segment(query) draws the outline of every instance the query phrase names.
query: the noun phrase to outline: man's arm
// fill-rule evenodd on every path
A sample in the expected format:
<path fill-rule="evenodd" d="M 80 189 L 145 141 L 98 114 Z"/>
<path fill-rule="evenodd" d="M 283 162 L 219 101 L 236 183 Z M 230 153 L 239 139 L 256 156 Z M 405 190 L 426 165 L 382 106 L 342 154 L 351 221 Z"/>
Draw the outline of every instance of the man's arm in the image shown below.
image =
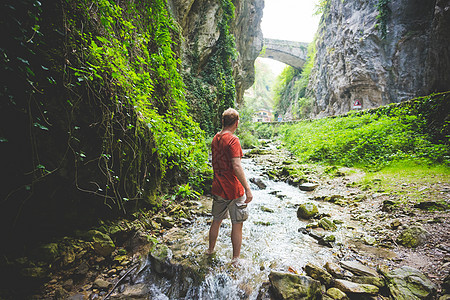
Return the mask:
<path fill-rule="evenodd" d="M 246 179 L 241 163 L 241 158 L 239 157 L 235 157 L 237 158 L 231 158 L 231 159 L 233 170 L 236 176 L 245 189 L 246 198 L 245 203 L 248 203 L 252 201 L 253 197 L 250 187 Z"/>

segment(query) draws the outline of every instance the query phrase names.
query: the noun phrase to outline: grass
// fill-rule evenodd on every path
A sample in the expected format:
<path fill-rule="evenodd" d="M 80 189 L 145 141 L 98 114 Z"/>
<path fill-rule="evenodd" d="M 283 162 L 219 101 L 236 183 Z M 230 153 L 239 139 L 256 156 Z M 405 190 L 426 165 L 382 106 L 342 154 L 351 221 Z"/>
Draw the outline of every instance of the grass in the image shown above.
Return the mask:
<path fill-rule="evenodd" d="M 442 184 L 450 183 L 450 168 L 444 165 L 430 165 L 416 161 L 407 160 L 394 163 L 386 167 L 374 172 L 368 172 L 364 178 L 359 183 L 360 186 L 379 192 L 387 193 L 391 195 L 396 195 L 401 202 L 410 202 L 417 203 L 430 200 L 440 202 L 444 202 L 442 191 Z"/>

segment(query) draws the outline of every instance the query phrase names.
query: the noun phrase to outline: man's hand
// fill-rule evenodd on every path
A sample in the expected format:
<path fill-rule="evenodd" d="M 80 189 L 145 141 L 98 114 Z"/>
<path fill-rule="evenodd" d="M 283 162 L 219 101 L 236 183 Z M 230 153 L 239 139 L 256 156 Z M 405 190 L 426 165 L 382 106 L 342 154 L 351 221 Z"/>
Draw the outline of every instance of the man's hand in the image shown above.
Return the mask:
<path fill-rule="evenodd" d="M 252 201 L 253 200 L 253 196 L 251 191 L 249 188 L 247 191 L 246 189 L 245 195 L 246 193 L 246 198 L 245 203 L 248 203 Z"/>

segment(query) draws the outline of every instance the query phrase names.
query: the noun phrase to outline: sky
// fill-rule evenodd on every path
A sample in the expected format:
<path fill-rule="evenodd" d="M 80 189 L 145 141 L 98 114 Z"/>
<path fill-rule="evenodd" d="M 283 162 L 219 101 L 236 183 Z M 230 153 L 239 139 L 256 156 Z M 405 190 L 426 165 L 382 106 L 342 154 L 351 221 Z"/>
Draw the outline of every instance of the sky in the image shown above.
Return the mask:
<path fill-rule="evenodd" d="M 304 42 L 311 42 L 317 29 L 320 18 L 320 16 L 313 16 L 316 4 L 319 0 L 264 0 L 265 4 L 261 26 L 262 31 L 265 38 L 270 38 Z"/>
<path fill-rule="evenodd" d="M 308 43 L 312 41 L 317 30 L 320 19 L 320 16 L 313 16 L 316 4 L 319 0 L 265 0 L 265 4 L 261 26 L 264 38 L 269 38 L 294 41 L 306 42 Z M 286 65 L 282 63 L 266 58 L 258 58 L 269 64 L 274 73 L 277 75 L 283 70 Z"/>

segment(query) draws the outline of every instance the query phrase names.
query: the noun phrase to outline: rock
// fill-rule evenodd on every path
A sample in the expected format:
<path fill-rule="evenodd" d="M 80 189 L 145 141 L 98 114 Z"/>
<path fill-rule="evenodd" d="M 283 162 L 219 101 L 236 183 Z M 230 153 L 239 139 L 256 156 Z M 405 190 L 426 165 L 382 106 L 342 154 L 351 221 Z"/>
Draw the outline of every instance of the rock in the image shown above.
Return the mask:
<path fill-rule="evenodd" d="M 402 225 L 401 221 L 399 219 L 395 219 L 390 223 L 390 227 L 393 229 L 396 229 Z"/>
<path fill-rule="evenodd" d="M 335 231 L 337 228 L 336 224 L 334 223 L 329 219 L 325 217 L 320 220 L 319 221 L 319 226 L 326 230 L 333 231 Z"/>
<path fill-rule="evenodd" d="M 95 252 L 100 255 L 104 257 L 108 256 L 113 252 L 115 248 L 115 244 L 114 243 L 108 235 L 96 230 L 91 230 L 87 232 L 87 239 L 92 242 L 93 242 L 93 247 Z"/>
<path fill-rule="evenodd" d="M 258 186 L 259 189 L 264 189 L 268 186 L 259 178 L 250 178 L 250 182 L 251 182 Z"/>
<path fill-rule="evenodd" d="M 350 272 L 344 269 L 337 264 L 336 263 L 328 262 L 324 265 L 324 268 L 334 277 L 340 279 L 346 279 L 351 278 L 354 276 L 353 273 Z"/>
<path fill-rule="evenodd" d="M 262 205 L 261 210 L 265 212 L 274 213 L 274 210 L 264 206 L 263 207 Z"/>
<path fill-rule="evenodd" d="M 350 271 L 355 274 L 365 276 L 369 276 L 378 277 L 378 273 L 374 270 L 356 261 L 340 261 L 340 265 L 344 268 Z"/>
<path fill-rule="evenodd" d="M 408 266 L 405 266 L 384 274 L 387 280 L 387 286 L 393 298 L 397 300 L 403 300 L 434 299 L 437 291 L 436 287 L 426 276 L 416 269 Z"/>
<path fill-rule="evenodd" d="M 448 274 L 444 279 L 442 284 L 442 288 L 445 292 L 450 293 L 450 274 Z"/>
<path fill-rule="evenodd" d="M 397 203 L 391 200 L 388 199 L 383 201 L 382 211 L 385 212 L 391 212 L 393 210 Z"/>
<path fill-rule="evenodd" d="M 307 263 L 304 268 L 306 274 L 314 279 L 318 280 L 323 284 L 328 287 L 333 283 L 333 277 L 325 270 L 313 264 L 309 263 Z"/>
<path fill-rule="evenodd" d="M 450 294 L 445 294 L 447 295 L 443 295 L 439 297 L 439 300 L 450 300 Z"/>
<path fill-rule="evenodd" d="M 341 279 L 336 279 L 334 285 L 337 288 L 342 291 L 346 293 L 361 294 L 366 294 L 375 295 L 379 293 L 379 288 L 375 286 L 367 284 L 360 284 L 345 280 Z"/>
<path fill-rule="evenodd" d="M 347 300 L 349 299 L 345 293 L 338 289 L 333 287 L 327 290 L 326 295 L 330 297 L 330 299 L 337 300 Z"/>
<path fill-rule="evenodd" d="M 369 276 L 354 276 L 351 281 L 356 282 L 354 283 L 368 284 L 376 286 L 381 289 L 381 288 L 385 287 L 385 283 L 383 278 L 379 277 Z"/>
<path fill-rule="evenodd" d="M 321 299 L 322 292 L 320 282 L 309 277 L 305 276 L 297 275 L 290 273 L 285 273 L 273 271 L 269 275 L 269 279 L 274 292 L 281 299 L 291 299 L 306 300 Z"/>
<path fill-rule="evenodd" d="M 170 262 L 169 262 L 173 255 L 171 250 L 165 245 L 164 244 L 160 244 L 155 247 L 155 248 L 150 254 L 150 259 L 152 263 L 152 267 L 155 271 L 156 272 L 160 274 L 171 275 L 170 264 Z"/>
<path fill-rule="evenodd" d="M 300 219 L 310 219 L 319 213 L 317 206 L 314 203 L 310 202 L 306 202 L 308 203 L 301 204 L 298 209 L 297 212 L 297 217 Z"/>
<path fill-rule="evenodd" d="M 108 299 L 117 300 L 140 299 L 149 299 L 148 296 L 150 292 L 150 288 L 148 284 L 144 283 L 138 283 L 140 284 L 132 285 L 127 285 L 125 289 L 119 294 L 112 294 Z"/>
<path fill-rule="evenodd" d="M 63 282 L 62 287 L 67 291 L 71 291 L 73 287 L 74 284 L 73 279 L 67 279 L 67 280 Z"/>
<path fill-rule="evenodd" d="M 368 235 L 365 235 L 362 239 L 363 243 L 367 245 L 374 245 L 376 243 L 376 239 L 372 236 Z"/>
<path fill-rule="evenodd" d="M 164 227 L 169 229 L 174 227 L 175 225 L 173 218 L 172 218 L 168 216 L 164 217 L 157 217 L 156 216 L 155 221 L 160 224 Z"/>
<path fill-rule="evenodd" d="M 444 211 L 448 209 L 450 209 L 449 208 L 448 204 L 434 201 L 424 201 L 414 205 L 415 208 L 419 208 L 425 210 L 429 210 L 434 211 L 432 210 Z"/>
<path fill-rule="evenodd" d="M 413 248 L 414 248 L 422 244 L 428 239 L 429 235 L 429 234 L 426 230 L 419 226 L 413 226 L 411 227 L 406 229 L 399 235 L 396 242 L 406 247 Z"/>
<path fill-rule="evenodd" d="M 312 183 L 303 183 L 298 186 L 300 190 L 305 191 L 312 191 L 316 189 L 319 185 L 320 184 Z"/>
<path fill-rule="evenodd" d="M 104 290 L 108 289 L 112 284 L 104 279 L 98 278 L 94 281 L 93 286 L 95 288 L 96 288 Z"/>

